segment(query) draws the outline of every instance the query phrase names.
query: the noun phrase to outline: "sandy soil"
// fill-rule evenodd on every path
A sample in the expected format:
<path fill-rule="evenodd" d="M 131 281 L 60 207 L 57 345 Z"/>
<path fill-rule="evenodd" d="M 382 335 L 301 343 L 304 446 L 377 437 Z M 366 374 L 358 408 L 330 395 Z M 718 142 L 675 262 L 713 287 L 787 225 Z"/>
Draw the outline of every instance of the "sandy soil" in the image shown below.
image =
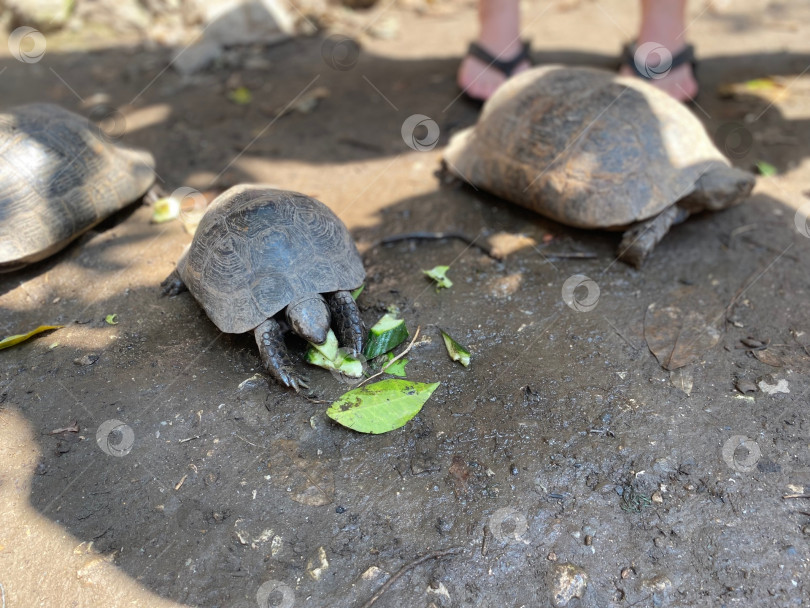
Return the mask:
<path fill-rule="evenodd" d="M 322 57 L 326 33 L 276 46 L 230 50 L 217 66 L 186 80 L 167 67 L 173 50 L 128 40 L 79 41 L 54 35 L 42 60 L 31 65 L 0 57 L 1 107 L 45 99 L 84 113 L 100 93 L 125 117 L 123 142 L 155 153 L 160 187 L 169 192 L 183 185 L 211 193 L 240 182 L 265 182 L 317 196 L 348 224 L 364 256 L 369 282 L 358 303 L 369 326 L 391 305 L 397 305 L 412 332 L 419 325 L 424 335 L 410 355 L 409 379 L 442 383 L 419 415 L 401 429 L 379 437 L 356 434 L 329 421 L 321 404 L 252 377 L 262 370 L 252 337 L 220 334 L 189 295 L 161 299 L 158 287 L 190 238 L 179 221 L 155 226 L 148 205 L 132 205 L 46 262 L 0 278 L 0 335 L 16 334 L 48 322 L 65 328 L 0 353 L 0 582 L 4 606 L 362 606 L 388 577 L 424 554 L 459 548 L 411 568 L 375 602 L 375 606 L 566 606 L 554 590 L 573 574 L 587 577 L 587 588 L 568 606 L 786 606 L 807 603 L 810 550 L 810 420 L 807 413 L 810 330 L 810 242 L 794 225 L 810 176 L 810 8 L 799 0 L 745 0 L 718 12 L 694 2 L 688 36 L 698 45 L 700 94 L 693 110 L 737 166 L 747 169 L 767 160 L 779 173 L 760 179 L 751 200 L 733 210 L 694 217 L 671 232 L 641 271 L 613 261 L 619 235 L 568 229 L 471 189 L 442 187 L 434 174 L 450 134 L 474 122 L 478 111 L 457 98 L 455 68 L 476 26 L 473 6 L 426 14 L 386 4 L 360 17 L 399 24 L 392 39 L 367 38 L 352 69 L 336 70 Z M 571 3 L 526 2 L 525 18 L 536 61 L 611 67 L 637 16 L 620 0 Z M 720 331 L 720 341 L 674 377 L 661 367 L 644 342 L 644 319 L 650 304 L 695 312 Z M 516 246 L 500 263 L 456 240 L 377 245 L 385 235 L 420 230 L 459 231 L 488 241 L 497 235 Z M 414 113 L 432 117 L 442 130 L 437 148 L 419 153 L 403 144 L 401 124 Z M 562 284 L 575 274 L 587 275 L 599 286 L 598 304 L 589 312 L 574 311 L 562 298 Z M 95 436 L 109 420 L 119 420 L 132 449 L 117 457 L 102 450 Z M 474 353 L 468 370 L 447 359 L 437 328 L 444 327 Z M 316 396 L 327 403 L 349 388 L 326 372 L 310 370 Z M 419 270 L 450 264 L 454 288 L 437 293 Z M 725 95 L 723 85 L 768 77 L 782 86 Z M 320 89 L 312 112 L 275 113 Z M 241 85 L 252 90 L 252 103 L 235 105 L 227 94 Z M 790 391 L 740 393 L 740 380 Z M 549 252 L 593 252 L 594 259 L 556 259 Z M 79 432 L 51 433 L 78 421 Z M 770 344 L 765 356 L 749 338 Z"/>

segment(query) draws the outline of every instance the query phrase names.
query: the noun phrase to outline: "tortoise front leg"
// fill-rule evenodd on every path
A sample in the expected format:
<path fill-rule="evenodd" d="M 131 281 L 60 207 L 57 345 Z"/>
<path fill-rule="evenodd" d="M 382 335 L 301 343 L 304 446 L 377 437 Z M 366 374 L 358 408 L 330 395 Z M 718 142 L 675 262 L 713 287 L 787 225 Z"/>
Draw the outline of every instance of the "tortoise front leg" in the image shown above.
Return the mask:
<path fill-rule="evenodd" d="M 295 373 L 294 367 L 285 346 L 280 325 L 271 317 L 254 329 L 254 334 L 263 364 L 267 370 L 278 382 L 299 392 L 300 387 L 308 388 L 305 378 Z"/>
<path fill-rule="evenodd" d="M 332 324 L 339 344 L 348 348 L 355 356 L 363 351 L 364 329 L 359 310 L 350 292 L 346 291 L 337 291 L 327 298 L 329 304 L 332 320 Z"/>
<path fill-rule="evenodd" d="M 639 269 L 647 256 L 660 241 L 672 226 L 685 220 L 690 213 L 677 205 L 673 205 L 652 218 L 635 224 L 625 232 L 617 251 L 617 255 L 619 259 Z"/>
<path fill-rule="evenodd" d="M 161 296 L 174 296 L 188 289 L 180 277 L 176 269 L 161 283 Z"/>

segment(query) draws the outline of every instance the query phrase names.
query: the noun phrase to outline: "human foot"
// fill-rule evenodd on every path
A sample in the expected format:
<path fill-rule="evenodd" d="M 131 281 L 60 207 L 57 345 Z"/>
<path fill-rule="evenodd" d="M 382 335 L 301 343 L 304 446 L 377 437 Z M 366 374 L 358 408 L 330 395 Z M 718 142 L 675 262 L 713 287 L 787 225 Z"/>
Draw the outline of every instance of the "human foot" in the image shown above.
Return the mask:
<path fill-rule="evenodd" d="M 528 54 L 528 44 L 517 41 L 510 41 L 502 51 L 495 51 L 493 47 L 480 42 L 471 44 L 467 54 L 460 67 L 457 80 L 459 86 L 468 97 L 478 101 L 486 101 L 510 77 L 526 70 L 531 66 Z"/>
<path fill-rule="evenodd" d="M 508 77 L 528 69 L 530 65 L 527 54 L 527 46 L 520 40 L 520 9 L 519 0 L 479 0 L 478 7 L 480 29 L 478 37 L 460 66 L 457 77 L 457 82 L 464 93 L 470 98 L 480 101 L 486 101 Z"/>
<path fill-rule="evenodd" d="M 694 75 L 694 54 L 692 46 L 683 44 L 673 52 L 663 45 L 656 42 L 649 41 L 628 46 L 625 50 L 619 74 L 629 76 L 637 76 L 642 78 L 679 101 L 685 102 L 691 100 L 697 95 L 698 85 Z"/>
<path fill-rule="evenodd" d="M 698 87 L 693 71 L 693 57 L 688 52 L 692 49 L 686 43 L 683 37 L 688 27 L 686 23 L 686 0 L 641 0 L 641 23 L 632 58 L 624 61 L 620 73 L 624 75 L 638 75 L 635 68 L 648 78 L 648 82 L 680 101 L 689 101 L 697 95 Z"/>

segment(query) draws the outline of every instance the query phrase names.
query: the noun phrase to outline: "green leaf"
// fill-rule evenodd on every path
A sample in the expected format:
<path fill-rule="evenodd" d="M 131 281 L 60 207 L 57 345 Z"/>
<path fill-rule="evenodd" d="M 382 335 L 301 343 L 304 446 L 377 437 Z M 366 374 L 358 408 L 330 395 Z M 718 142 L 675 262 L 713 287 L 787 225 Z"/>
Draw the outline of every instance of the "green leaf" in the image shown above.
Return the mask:
<path fill-rule="evenodd" d="M 175 219 L 180 216 L 181 208 L 181 203 L 177 198 L 171 197 L 165 197 L 160 199 L 159 199 L 153 204 L 152 223 L 164 223 Z"/>
<path fill-rule="evenodd" d="M 116 325 L 120 322 L 117 319 L 118 315 L 116 314 L 110 314 L 105 316 L 105 322 L 110 325 Z"/>
<path fill-rule="evenodd" d="M 251 103 L 252 99 L 252 93 L 246 86 L 241 86 L 233 90 L 228 93 L 228 99 L 234 103 L 238 105 L 246 105 Z"/>
<path fill-rule="evenodd" d="M 437 286 L 437 291 L 442 288 L 450 288 L 453 284 L 451 280 L 445 275 L 449 269 L 449 266 L 437 266 L 430 270 L 422 270 L 423 273 L 436 282 Z"/>
<path fill-rule="evenodd" d="M 406 377 L 405 367 L 410 361 L 404 357 L 392 363 L 383 365 L 383 371 L 388 374 L 402 378 Z M 394 357 L 393 353 L 388 352 L 387 359 L 390 362 Z"/>
<path fill-rule="evenodd" d="M 755 164 L 761 176 L 770 177 L 774 176 L 778 174 L 778 170 L 775 166 L 765 161 L 759 161 Z"/>
<path fill-rule="evenodd" d="M 331 418 L 342 425 L 362 433 L 381 434 L 402 427 L 418 413 L 440 383 L 425 384 L 398 379 L 387 379 L 379 382 L 348 391 L 332 404 L 326 413 Z"/>
<path fill-rule="evenodd" d="M 747 89 L 755 91 L 758 90 L 767 90 L 775 88 L 778 86 L 776 82 L 770 78 L 761 78 L 757 79 L 754 79 L 744 82 Z"/>
<path fill-rule="evenodd" d="M 13 335 L 0 340 L 0 350 L 8 348 L 16 345 L 27 340 L 37 334 L 47 331 L 62 328 L 64 325 L 43 325 L 25 334 Z"/>
<path fill-rule="evenodd" d="M 468 367 L 470 363 L 471 356 L 468 349 L 457 342 L 448 334 L 443 330 L 439 329 L 444 341 L 448 354 L 452 360 L 460 362 L 463 366 Z"/>
<path fill-rule="evenodd" d="M 362 285 L 353 291 L 351 293 L 352 298 L 356 301 L 365 288 L 365 284 L 362 284 Z"/>

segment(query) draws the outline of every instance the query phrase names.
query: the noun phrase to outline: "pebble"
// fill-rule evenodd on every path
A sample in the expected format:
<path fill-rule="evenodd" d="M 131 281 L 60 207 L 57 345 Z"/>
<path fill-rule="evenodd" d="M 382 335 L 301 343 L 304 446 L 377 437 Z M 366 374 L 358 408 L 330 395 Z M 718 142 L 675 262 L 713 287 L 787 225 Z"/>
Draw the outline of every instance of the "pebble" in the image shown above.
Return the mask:
<path fill-rule="evenodd" d="M 552 586 L 552 596 L 551 601 L 553 606 L 558 607 L 566 607 L 572 598 L 582 598 L 587 586 L 587 574 L 580 568 L 570 563 L 564 563 L 556 566 L 554 573 L 554 580 Z"/>
<path fill-rule="evenodd" d="M 74 359 L 74 364 L 83 366 L 90 365 L 94 364 L 100 358 L 99 355 L 93 354 L 87 354 L 79 358 Z"/>

